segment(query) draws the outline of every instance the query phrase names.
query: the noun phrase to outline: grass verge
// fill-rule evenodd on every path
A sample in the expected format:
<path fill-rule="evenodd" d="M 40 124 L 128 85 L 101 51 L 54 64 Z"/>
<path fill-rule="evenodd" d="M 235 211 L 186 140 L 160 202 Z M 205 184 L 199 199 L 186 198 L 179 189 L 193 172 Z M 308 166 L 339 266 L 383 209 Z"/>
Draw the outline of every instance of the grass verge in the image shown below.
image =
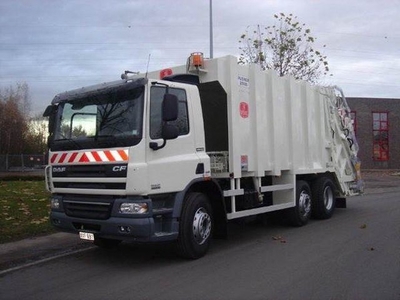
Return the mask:
<path fill-rule="evenodd" d="M 49 199 L 50 193 L 46 192 L 44 180 L 14 180 L 0 181 L 0 243 L 4 243 L 19 240 L 26 238 L 50 233 L 55 231 L 52 227 L 49 221 L 49 214 L 50 210 L 49 203 Z"/>

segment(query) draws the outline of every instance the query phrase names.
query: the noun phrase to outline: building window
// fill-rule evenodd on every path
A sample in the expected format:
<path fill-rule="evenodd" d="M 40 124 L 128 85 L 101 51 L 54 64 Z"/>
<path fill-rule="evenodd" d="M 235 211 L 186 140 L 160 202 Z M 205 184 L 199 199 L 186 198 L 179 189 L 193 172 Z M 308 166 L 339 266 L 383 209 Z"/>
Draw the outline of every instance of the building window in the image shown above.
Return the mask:
<path fill-rule="evenodd" d="M 373 120 L 373 159 L 376 161 L 385 161 L 389 160 L 389 135 L 388 112 L 372 112 Z"/>
<path fill-rule="evenodd" d="M 355 111 L 351 111 L 350 114 L 352 121 L 354 133 L 356 136 L 357 128 L 357 124 L 356 113 Z"/>

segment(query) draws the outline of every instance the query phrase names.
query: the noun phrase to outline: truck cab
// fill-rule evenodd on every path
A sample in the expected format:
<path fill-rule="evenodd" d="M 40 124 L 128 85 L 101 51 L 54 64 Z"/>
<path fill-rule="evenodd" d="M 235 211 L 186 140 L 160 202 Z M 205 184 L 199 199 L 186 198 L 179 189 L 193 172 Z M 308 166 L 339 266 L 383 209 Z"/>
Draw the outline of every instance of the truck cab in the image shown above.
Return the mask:
<path fill-rule="evenodd" d="M 180 214 L 180 206 L 184 192 L 196 183 L 210 179 L 210 160 L 205 151 L 204 129 L 202 121 L 202 112 L 198 91 L 195 85 L 163 80 L 148 80 L 144 78 L 135 78 L 104 84 L 63 93 L 56 96 L 44 115 L 50 116 L 51 132 L 49 139 L 49 165 L 46 170 L 47 187 L 52 192 L 51 207 L 51 223 L 60 229 L 75 232 L 82 232 L 82 238 L 97 239 L 103 243 L 114 243 L 121 240 L 146 241 L 159 241 L 176 239 L 178 235 L 177 220 Z"/>

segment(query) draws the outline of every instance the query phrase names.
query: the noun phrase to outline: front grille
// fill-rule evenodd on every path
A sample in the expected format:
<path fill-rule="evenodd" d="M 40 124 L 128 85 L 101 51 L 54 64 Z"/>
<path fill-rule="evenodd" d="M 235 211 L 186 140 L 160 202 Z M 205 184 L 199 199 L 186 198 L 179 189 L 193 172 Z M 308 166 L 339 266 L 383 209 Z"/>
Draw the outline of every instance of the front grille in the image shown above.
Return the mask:
<path fill-rule="evenodd" d="M 52 166 L 51 169 L 54 188 L 77 189 L 113 190 L 122 190 L 126 189 L 127 164 L 99 164 L 95 165 L 68 165 Z M 87 182 L 89 178 L 93 178 L 91 182 Z"/>
<path fill-rule="evenodd" d="M 95 183 L 75 182 L 54 182 L 54 187 L 56 188 L 60 188 L 81 189 L 98 189 L 96 190 L 103 189 L 117 189 L 122 190 L 126 188 L 126 183 L 107 183 L 109 182 Z"/>
<path fill-rule="evenodd" d="M 92 231 L 99 232 L 101 230 L 101 226 L 100 225 L 92 224 L 81 223 L 73 222 L 73 227 L 74 225 L 75 229 L 80 230 Z"/>
<path fill-rule="evenodd" d="M 79 196 L 73 197 L 69 197 L 69 199 L 64 199 L 63 202 L 64 208 L 66 215 L 73 217 L 88 219 L 93 219 L 104 220 L 109 218 L 111 213 L 113 203 L 113 199 L 108 197 L 99 198 L 99 197 L 86 195 L 79 198 Z M 95 197 L 97 199 L 91 199 Z"/>
<path fill-rule="evenodd" d="M 88 178 L 104 178 L 109 177 L 118 178 L 122 178 L 127 176 L 127 164 L 97 164 L 93 165 L 70 165 L 52 166 L 52 178 L 63 177 L 72 177 L 79 178 L 83 177 Z"/>

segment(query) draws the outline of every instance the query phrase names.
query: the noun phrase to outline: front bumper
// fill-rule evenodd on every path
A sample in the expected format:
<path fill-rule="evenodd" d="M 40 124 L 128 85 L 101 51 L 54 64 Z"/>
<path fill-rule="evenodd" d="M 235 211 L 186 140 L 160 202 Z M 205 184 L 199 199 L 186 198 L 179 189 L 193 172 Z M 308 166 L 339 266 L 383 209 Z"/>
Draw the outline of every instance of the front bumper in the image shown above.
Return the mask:
<path fill-rule="evenodd" d="M 81 232 L 91 232 L 97 237 L 112 239 L 140 242 L 152 242 L 176 240 L 178 236 L 178 231 L 163 231 L 157 230 L 157 225 L 152 217 L 142 218 L 122 218 L 112 217 L 106 220 L 94 220 L 69 217 L 65 213 L 59 212 L 51 212 L 50 217 L 52 224 L 58 229 L 62 231 L 73 232 L 77 233 Z M 175 223 L 170 219 L 171 227 L 176 227 L 171 223 Z"/>
<path fill-rule="evenodd" d="M 148 199 L 149 208 L 149 212 L 145 214 L 124 215 L 117 212 L 117 208 L 124 199 L 118 199 L 114 201 L 109 216 L 104 217 L 103 213 L 100 214 L 94 213 L 98 207 L 94 207 L 91 212 L 91 207 L 85 212 L 83 217 L 67 207 L 62 199 L 64 197 L 59 197 L 61 205 L 60 209 L 52 210 L 50 214 L 51 223 L 59 230 L 64 231 L 77 233 L 82 232 L 88 232 L 92 233 L 97 237 L 111 239 L 132 241 L 133 242 L 152 242 L 176 240 L 178 236 L 179 226 L 177 219 L 173 217 L 173 209 L 153 209 L 152 201 Z M 88 202 L 84 202 L 83 207 L 86 207 Z M 98 219 L 92 216 L 100 216 Z M 75 200 L 74 205 L 79 202 Z"/>

